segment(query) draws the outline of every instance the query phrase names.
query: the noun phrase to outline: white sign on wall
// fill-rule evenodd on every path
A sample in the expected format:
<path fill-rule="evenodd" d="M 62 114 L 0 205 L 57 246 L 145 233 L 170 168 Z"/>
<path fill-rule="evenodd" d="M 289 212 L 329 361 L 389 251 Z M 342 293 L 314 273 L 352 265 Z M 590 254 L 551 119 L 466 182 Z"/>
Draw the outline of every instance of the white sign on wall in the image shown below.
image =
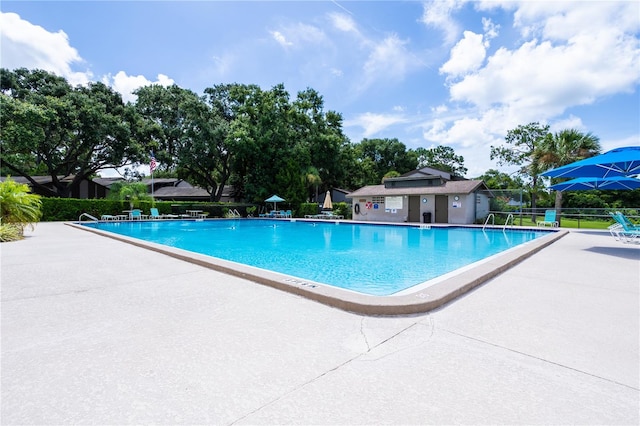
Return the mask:
<path fill-rule="evenodd" d="M 402 209 L 403 207 L 403 197 L 401 196 L 388 196 L 386 197 L 385 198 L 385 209 Z"/>

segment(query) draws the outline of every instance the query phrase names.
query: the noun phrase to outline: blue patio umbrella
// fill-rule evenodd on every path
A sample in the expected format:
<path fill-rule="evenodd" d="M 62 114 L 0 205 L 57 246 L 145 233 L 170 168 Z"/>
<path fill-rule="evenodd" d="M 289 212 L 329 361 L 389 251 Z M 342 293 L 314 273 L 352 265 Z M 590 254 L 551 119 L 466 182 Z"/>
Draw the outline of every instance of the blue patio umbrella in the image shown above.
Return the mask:
<path fill-rule="evenodd" d="M 550 186 L 549 189 L 558 191 L 581 190 L 631 190 L 640 188 L 640 179 L 622 176 L 613 176 L 615 177 L 603 178 L 581 177 Z"/>
<path fill-rule="evenodd" d="M 283 202 L 286 200 L 276 195 L 275 194 L 273 195 L 264 201 L 267 202 L 273 202 L 274 204 L 274 210 L 276 209 L 277 203 L 278 202 Z"/>
<path fill-rule="evenodd" d="M 614 176 L 628 176 L 640 174 L 640 146 L 633 146 L 629 147 L 617 148 L 596 156 L 588 158 L 554 169 L 542 173 L 543 176 L 552 177 L 589 177 L 606 178 Z"/>

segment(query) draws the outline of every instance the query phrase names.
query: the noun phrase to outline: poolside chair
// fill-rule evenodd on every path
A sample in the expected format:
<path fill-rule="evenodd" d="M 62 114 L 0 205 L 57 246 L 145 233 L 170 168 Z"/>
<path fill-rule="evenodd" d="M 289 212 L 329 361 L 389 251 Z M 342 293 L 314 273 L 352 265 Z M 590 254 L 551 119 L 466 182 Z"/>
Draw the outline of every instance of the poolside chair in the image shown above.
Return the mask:
<path fill-rule="evenodd" d="M 640 243 L 640 225 L 633 224 L 625 215 L 618 211 L 614 213 L 610 213 L 616 223 L 612 225 L 608 228 L 614 239 L 618 240 L 624 243 Z"/>
<path fill-rule="evenodd" d="M 147 219 L 148 217 L 148 215 L 143 215 L 141 210 L 137 209 L 135 209 L 131 211 L 130 215 L 130 219 L 133 220 L 138 220 Z"/>
<path fill-rule="evenodd" d="M 164 215 L 159 214 L 159 212 L 157 208 L 150 208 L 150 213 L 149 218 L 152 219 L 163 219 L 164 217 Z"/>
<path fill-rule="evenodd" d="M 616 211 L 614 216 L 614 220 L 615 219 L 617 215 L 618 220 L 617 221 L 623 225 L 625 227 L 630 230 L 640 230 L 640 225 L 636 225 L 621 212 L 620 211 Z"/>
<path fill-rule="evenodd" d="M 545 213 L 544 219 L 540 221 L 537 221 L 537 226 L 544 226 L 549 225 L 553 227 L 558 227 L 559 225 L 557 220 L 556 222 L 556 210 L 546 210 Z"/>

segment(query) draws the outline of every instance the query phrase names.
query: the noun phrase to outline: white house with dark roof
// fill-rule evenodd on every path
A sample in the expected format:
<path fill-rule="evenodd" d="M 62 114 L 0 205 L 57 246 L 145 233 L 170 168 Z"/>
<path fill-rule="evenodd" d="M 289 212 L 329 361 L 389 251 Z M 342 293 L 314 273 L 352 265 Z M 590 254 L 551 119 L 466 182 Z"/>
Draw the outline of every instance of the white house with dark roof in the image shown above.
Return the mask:
<path fill-rule="evenodd" d="M 347 195 L 352 201 L 353 220 L 366 221 L 466 224 L 472 224 L 488 215 L 490 192 L 482 180 L 467 180 L 436 169 L 425 167 L 405 174 L 399 177 L 386 179 L 382 185 L 372 185 L 363 187 Z"/>

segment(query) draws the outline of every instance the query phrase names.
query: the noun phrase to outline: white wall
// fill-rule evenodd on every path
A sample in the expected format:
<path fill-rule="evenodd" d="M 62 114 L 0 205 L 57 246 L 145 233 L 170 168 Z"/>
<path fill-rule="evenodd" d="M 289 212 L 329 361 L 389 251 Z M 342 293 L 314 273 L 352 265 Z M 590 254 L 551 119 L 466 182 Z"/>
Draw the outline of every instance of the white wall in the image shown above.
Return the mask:
<path fill-rule="evenodd" d="M 490 199 L 486 195 L 482 193 L 478 193 L 476 196 L 476 219 L 485 219 L 488 215 L 490 211 Z"/>
<path fill-rule="evenodd" d="M 403 196 L 403 204 L 401 209 L 387 210 L 384 203 L 379 203 L 376 210 L 372 197 L 357 197 L 352 199 L 352 214 L 353 220 L 362 221 L 380 221 L 385 222 L 400 223 L 408 221 L 409 210 L 409 196 Z M 452 194 L 448 195 L 447 207 L 448 211 L 448 223 L 453 224 L 473 224 L 478 216 L 477 210 L 488 211 L 489 204 L 486 196 L 479 194 L 480 200 L 480 204 L 476 204 L 477 201 L 476 194 Z M 423 222 L 423 213 L 427 212 L 431 212 L 431 223 L 435 223 L 435 195 L 423 195 L 419 195 L 420 205 L 420 209 L 419 222 Z M 355 214 L 355 205 L 360 204 L 360 214 Z M 371 208 L 367 209 L 367 203 L 371 203 Z M 456 195 L 459 199 L 455 200 Z"/>
<path fill-rule="evenodd" d="M 403 205 L 401 209 L 396 209 L 387 212 L 386 209 L 385 203 L 374 203 L 372 197 L 358 197 L 352 199 L 352 216 L 353 220 L 364 221 L 378 221 L 399 223 L 406 222 L 408 218 L 408 207 L 409 209 L 408 198 L 403 198 Z M 355 205 L 359 203 L 360 209 L 360 214 L 355 214 Z M 371 208 L 367 208 L 368 203 Z"/>

